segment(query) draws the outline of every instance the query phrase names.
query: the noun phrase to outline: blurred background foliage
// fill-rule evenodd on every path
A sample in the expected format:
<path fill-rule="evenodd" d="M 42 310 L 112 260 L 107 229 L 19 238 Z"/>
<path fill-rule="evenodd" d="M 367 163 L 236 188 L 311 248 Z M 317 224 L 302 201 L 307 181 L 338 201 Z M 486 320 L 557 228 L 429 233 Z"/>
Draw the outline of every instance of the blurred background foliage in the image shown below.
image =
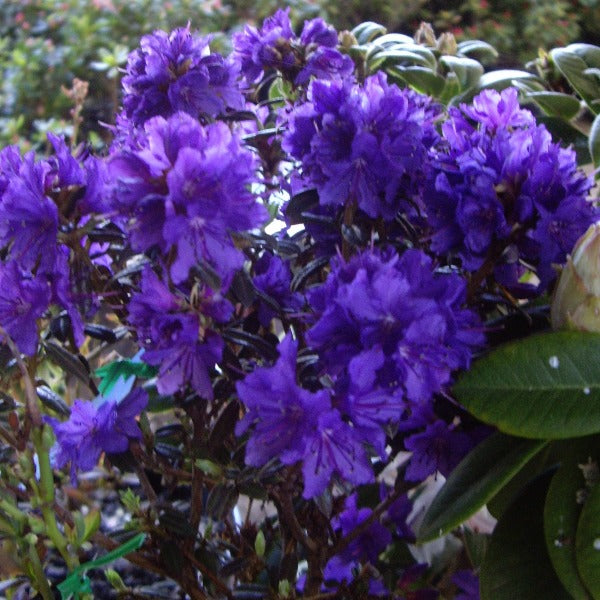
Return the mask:
<path fill-rule="evenodd" d="M 99 148 L 110 135 L 100 122 L 111 123 L 119 99 L 117 95 L 119 74 L 129 51 L 137 46 L 141 36 L 158 28 L 167 30 L 189 24 L 204 33 L 217 32 L 211 46 L 216 50 L 227 51 L 228 35 L 246 23 L 259 23 L 284 3 L 273 0 L 131 0 L 1 0 L 0 12 L 0 144 L 17 143 L 25 147 L 39 147 L 45 142 L 47 130 L 72 135 L 73 85 L 76 78 L 90 82 L 87 97 L 80 108 L 81 126 L 80 136 Z M 293 0 L 285 3 L 290 7 L 292 21 L 298 24 L 307 18 L 322 16 L 340 30 L 351 29 L 365 20 L 380 23 L 390 32 L 400 32 L 412 36 L 422 21 L 431 22 L 437 34 L 451 32 L 458 41 L 477 39 L 485 40 L 499 52 L 493 68 L 517 67 L 545 56 L 545 51 L 577 41 L 600 44 L 600 33 L 594 25 L 600 20 L 600 0 L 377 0 L 367 3 L 356 0 Z"/>

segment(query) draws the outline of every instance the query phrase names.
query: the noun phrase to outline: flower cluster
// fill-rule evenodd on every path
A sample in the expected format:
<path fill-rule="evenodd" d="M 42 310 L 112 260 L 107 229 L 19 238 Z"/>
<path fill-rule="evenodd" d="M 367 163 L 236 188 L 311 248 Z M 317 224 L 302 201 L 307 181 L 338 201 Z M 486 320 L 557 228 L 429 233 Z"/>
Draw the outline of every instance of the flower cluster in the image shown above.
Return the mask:
<path fill-rule="evenodd" d="M 75 235 L 69 236 L 72 230 L 82 226 L 91 210 L 96 210 L 102 205 L 99 182 L 103 179 L 104 171 L 101 162 L 83 152 L 73 157 L 62 138 L 48 134 L 54 153 L 49 159 L 38 160 L 33 151 L 22 157 L 16 147 L 8 147 L 0 152 L 0 248 L 4 250 L 5 261 L 0 267 L 2 286 L 0 305 L 0 323 L 13 338 L 20 350 L 27 354 L 35 354 L 37 335 L 36 319 L 42 316 L 50 304 L 59 305 L 68 312 L 75 340 L 78 345 L 83 342 L 83 325 L 81 313 L 88 313 L 93 301 L 91 292 L 86 298 L 79 288 L 78 277 L 87 277 L 95 267 Z M 61 224 L 61 219 L 69 219 L 76 224 L 68 228 Z"/>
<path fill-rule="evenodd" d="M 231 315 L 233 308 L 229 302 L 199 283 L 194 286 L 194 302 L 190 301 L 191 292 L 185 295 L 183 289 L 178 289 L 179 295 L 175 296 L 149 266 L 142 273 L 140 292 L 134 295 L 129 304 L 129 321 L 137 333 L 140 343 L 146 350 L 143 356 L 144 362 L 159 367 L 157 386 L 159 393 L 172 394 L 189 384 L 202 398 L 213 399 L 210 371 L 220 359 L 223 349 L 223 340 L 209 326 L 210 320 L 224 323 Z"/>
<path fill-rule="evenodd" d="M 75 485 L 77 468 L 87 472 L 96 465 L 102 453 L 120 453 L 127 450 L 131 440 L 140 440 L 142 436 L 134 418 L 147 406 L 147 394 L 141 388 L 137 388 L 118 403 L 116 401 L 98 397 L 95 401 L 75 400 L 68 421 L 61 422 L 49 417 L 46 421 L 53 427 L 56 437 L 56 444 L 54 448 L 54 461 L 57 467 L 61 468 L 70 463 L 71 482 Z"/>
<path fill-rule="evenodd" d="M 364 446 L 356 435 L 354 429 L 342 420 L 339 411 L 332 407 L 329 393 L 325 390 L 311 392 L 300 387 L 296 382 L 296 361 L 298 344 L 288 335 L 278 346 L 280 355 L 275 365 L 256 369 L 237 385 L 237 391 L 248 412 L 236 427 L 236 434 L 241 435 L 252 426 L 252 431 L 246 446 L 246 464 L 259 467 L 276 458 L 286 465 L 302 462 L 304 481 L 304 497 L 309 498 L 319 495 L 325 490 L 333 475 L 357 485 L 371 481 L 373 476 Z"/>
<path fill-rule="evenodd" d="M 239 65 L 246 84 L 253 84 L 260 80 L 266 69 L 277 69 L 288 80 L 298 85 L 306 84 L 312 76 L 321 79 L 343 78 L 352 77 L 354 65 L 349 57 L 340 53 L 336 48 L 338 39 L 335 29 L 318 18 L 306 22 L 299 38 L 293 32 L 289 17 L 289 10 L 279 10 L 265 21 L 260 29 L 247 25 L 243 31 L 233 36 L 234 56 Z"/>
<path fill-rule="evenodd" d="M 235 62 L 216 53 L 211 53 L 209 47 L 210 38 L 203 38 L 192 34 L 189 27 L 179 28 L 168 34 L 161 30 L 141 38 L 140 47 L 130 54 L 122 83 L 124 91 L 123 108 L 125 118 L 136 127 L 155 116 L 167 117 L 179 111 L 183 111 L 196 118 L 202 115 L 213 117 L 223 114 L 229 109 L 239 110 L 244 107 L 244 99 L 237 85 L 238 69 Z"/>
<path fill-rule="evenodd" d="M 485 91 L 475 98 L 471 107 L 463 105 L 458 109 L 450 109 L 449 119 L 442 124 L 443 138 L 432 151 L 433 167 L 424 196 L 429 224 L 432 228 L 431 245 L 433 251 L 440 254 L 454 254 L 460 258 L 463 268 L 472 271 L 479 269 L 488 261 L 495 266 L 495 279 L 516 294 L 538 292 L 546 288 L 555 277 L 553 263 L 562 263 L 575 242 L 600 214 L 586 198 L 592 182 L 577 168 L 575 152 L 552 142 L 551 136 L 544 126 L 538 125 L 530 112 L 519 107 L 516 89 L 510 88 L 501 92 Z M 520 280 L 533 267 L 539 280 L 539 286 L 525 284 Z"/>
<path fill-rule="evenodd" d="M 155 247 L 165 255 L 173 251 L 175 256 L 170 267 L 171 276 L 176 283 L 184 282 L 192 267 L 199 262 L 207 262 L 227 282 L 243 263 L 243 255 L 234 245 L 230 233 L 248 230 L 260 226 L 266 217 L 266 211 L 250 192 L 249 187 L 257 178 L 254 156 L 223 122 L 214 123 L 204 127 L 186 113 L 179 112 L 168 118 L 156 117 L 145 123 L 143 137 L 139 148 L 117 151 L 111 157 L 108 167 L 112 180 L 107 189 L 108 202 L 125 220 L 134 250 L 145 252 Z"/>
<path fill-rule="evenodd" d="M 434 124 L 440 110 L 429 98 L 407 89 L 402 90 L 394 85 L 389 85 L 383 72 L 370 77 L 361 85 L 348 81 L 315 80 L 309 86 L 308 101 L 295 107 L 289 116 L 288 130 L 283 139 L 283 148 L 302 164 L 299 170 L 300 186 L 317 188 L 321 205 L 335 206 L 355 204 L 370 217 L 382 217 L 387 220 L 393 219 L 400 210 L 411 213 L 419 203 L 420 193 L 427 169 L 428 148 L 438 139 Z"/>

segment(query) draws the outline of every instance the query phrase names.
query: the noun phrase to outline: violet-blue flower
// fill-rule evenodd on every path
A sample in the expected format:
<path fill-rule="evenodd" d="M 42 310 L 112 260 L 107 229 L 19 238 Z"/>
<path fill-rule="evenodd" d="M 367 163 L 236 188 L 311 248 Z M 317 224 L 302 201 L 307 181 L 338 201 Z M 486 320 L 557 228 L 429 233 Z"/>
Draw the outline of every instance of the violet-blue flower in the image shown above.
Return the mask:
<path fill-rule="evenodd" d="M 247 25 L 243 31 L 233 35 L 234 55 L 239 64 L 246 83 L 251 84 L 258 82 L 266 69 L 278 69 L 286 79 L 300 85 L 307 83 L 311 76 L 330 79 L 337 78 L 350 77 L 354 67 L 352 60 L 337 50 L 337 35 L 336 30 L 319 18 L 307 21 L 299 38 L 294 34 L 289 17 L 289 9 L 279 9 L 276 13 L 266 19 L 260 29 Z"/>
<path fill-rule="evenodd" d="M 469 367 L 472 350 L 483 343 L 481 327 L 475 313 L 461 307 L 465 300 L 465 281 L 456 274 L 435 273 L 432 261 L 422 251 L 408 250 L 400 257 L 392 250 L 382 251 L 367 250 L 346 262 L 337 260 L 324 284 L 310 291 L 308 299 L 315 312 L 315 322 L 306 335 L 307 342 L 318 351 L 326 372 L 333 377 L 347 376 L 360 393 L 357 399 L 369 391 L 380 388 L 388 391 L 392 400 L 394 391 L 415 402 L 427 402 L 450 381 L 452 370 Z"/>
<path fill-rule="evenodd" d="M 243 264 L 244 256 L 234 245 L 229 232 L 248 230 L 261 225 L 267 214 L 265 209 L 247 189 L 256 179 L 256 165 L 253 154 L 242 146 L 241 142 L 224 123 L 214 123 L 204 128 L 186 113 L 178 113 L 167 119 L 156 117 L 147 122 L 141 149 L 116 152 L 109 162 L 109 171 L 113 183 L 106 188 L 110 203 L 127 221 L 132 245 L 136 250 L 147 251 L 154 246 L 166 253 L 174 249 L 170 275 L 177 284 L 186 279 L 191 268 L 199 262 L 206 261 L 222 276 L 226 288 L 236 269 Z"/>
<path fill-rule="evenodd" d="M 430 151 L 434 167 L 430 172 L 424 199 L 431 232 L 431 248 L 437 253 L 458 256 L 465 270 L 476 271 L 488 261 L 495 268 L 496 279 L 514 294 L 541 292 L 555 279 L 554 263 L 562 263 L 575 241 L 600 214 L 587 197 L 592 181 L 578 170 L 574 151 L 555 144 L 545 127 L 537 124 L 530 112 L 519 107 L 516 89 L 509 88 L 500 93 L 488 89 L 477 96 L 471 106 L 461 105 L 460 109 L 451 109 L 449 118 L 442 126 L 443 139 Z M 519 280 L 525 267 L 535 272 L 540 281 L 539 285 L 524 286 Z"/>
<path fill-rule="evenodd" d="M 273 301 L 278 305 L 281 311 L 290 310 L 298 310 L 302 304 L 301 296 L 297 293 L 292 293 L 290 288 L 292 277 L 289 265 L 277 256 L 265 251 L 255 265 L 255 276 L 252 281 L 257 289 L 263 296 L 260 300 L 258 312 L 259 319 L 264 328 L 269 326 L 271 319 L 278 313 L 273 306 Z M 264 296 L 269 297 L 265 301 Z"/>
<path fill-rule="evenodd" d="M 217 53 L 211 54 L 208 45 L 211 39 L 200 37 L 192 33 L 189 26 L 171 32 L 157 31 L 142 38 L 139 48 L 133 51 L 129 57 L 123 82 L 124 95 L 123 104 L 125 116 L 136 126 L 140 126 L 150 118 L 158 115 L 166 117 L 178 111 L 184 111 L 196 118 L 202 114 L 212 117 L 225 113 L 229 109 L 242 109 L 244 104 L 244 99 L 237 86 L 237 68 L 234 62 L 223 57 Z"/>
<path fill-rule="evenodd" d="M 360 567 L 361 563 L 366 562 L 375 563 L 379 555 L 393 539 L 388 529 L 381 525 L 378 521 L 374 521 L 371 525 L 347 545 L 342 552 L 331 558 L 325 567 L 323 574 L 325 581 L 329 580 L 351 582 L 354 577 L 353 571 Z M 348 535 L 370 517 L 373 511 L 369 508 L 357 508 L 357 495 L 355 493 L 347 497 L 343 511 L 331 520 L 332 526 L 343 537 Z"/>
<path fill-rule="evenodd" d="M 237 391 L 240 399 L 247 408 L 246 414 L 236 427 L 236 435 L 241 435 L 252 426 L 252 433 L 246 446 L 246 463 L 253 466 L 261 466 L 273 458 L 279 458 L 283 464 L 292 464 L 301 460 L 305 452 L 307 436 L 311 435 L 316 426 L 318 414 L 330 404 L 327 392 L 323 391 L 312 393 L 299 387 L 296 382 L 296 366 L 297 344 L 289 334 L 278 346 L 279 358 L 273 366 L 258 368 L 237 384 Z"/>
<path fill-rule="evenodd" d="M 168 287 L 148 266 L 142 273 L 141 291 L 133 296 L 129 306 L 129 321 L 137 332 L 140 343 L 146 350 L 142 358 L 146 362 L 159 368 L 157 387 L 161 393 L 172 394 L 189 384 L 202 397 L 212 400 L 213 394 L 210 372 L 221 357 L 224 345 L 223 341 L 217 333 L 209 328 L 209 319 L 224 321 L 230 317 L 232 308 L 229 302 L 210 289 L 196 286 L 193 304 L 182 295 L 176 297 Z"/>
<path fill-rule="evenodd" d="M 70 463 L 71 482 L 76 484 L 76 470 L 89 471 L 96 465 L 102 452 L 117 453 L 126 451 L 131 440 L 141 440 L 141 434 L 135 418 L 146 406 L 148 398 L 146 392 L 140 388 L 136 388 L 119 403 L 99 398 L 95 401 L 75 400 L 68 420 L 64 422 L 48 417 L 46 419 L 53 429 L 56 437 L 56 442 L 53 452 L 53 462 L 58 469 Z"/>
<path fill-rule="evenodd" d="M 247 413 L 236 427 L 236 434 L 240 435 L 251 429 L 246 448 L 246 462 L 253 466 L 262 466 L 271 459 L 278 458 L 284 465 L 301 462 L 304 479 L 304 498 L 316 497 L 325 490 L 334 476 L 357 485 L 373 481 L 373 474 L 362 438 L 341 417 L 338 411 L 332 407 L 329 393 L 325 390 L 309 392 L 296 384 L 296 366 L 297 344 L 289 334 L 279 345 L 280 357 L 273 366 L 258 368 L 237 384 L 238 395 L 247 408 Z"/>
<path fill-rule="evenodd" d="M 20 351 L 28 355 L 33 355 L 37 350 L 38 331 L 37 326 L 37 319 L 41 317 L 48 307 L 51 296 L 51 291 L 47 279 L 43 276 L 33 276 L 29 271 L 23 271 L 15 261 L 10 260 L 5 263 L 0 263 L 0 324 L 14 341 Z"/>
<path fill-rule="evenodd" d="M 31 269 L 38 265 L 40 269 L 51 270 L 56 252 L 58 228 L 58 211 L 54 202 L 46 195 L 45 184 L 45 177 L 50 167 L 42 161 L 36 162 L 34 153 L 30 152 L 24 158 L 18 172 L 10 174 L 3 194 L 0 200 L 0 246 L 10 246 L 9 257 L 18 262 L 23 268 Z"/>
<path fill-rule="evenodd" d="M 354 204 L 369 216 L 392 220 L 400 210 L 413 213 L 413 204 L 418 203 L 428 164 L 428 149 L 437 138 L 434 123 L 440 111 L 428 98 L 408 89 L 402 90 L 394 85 L 389 85 L 383 72 L 370 77 L 361 85 L 346 81 L 313 81 L 309 86 L 308 101 L 294 108 L 288 118 L 288 129 L 283 138 L 282 147 L 300 162 L 298 175 L 305 186 L 315 187 L 319 194 L 320 203 L 337 207 Z"/>

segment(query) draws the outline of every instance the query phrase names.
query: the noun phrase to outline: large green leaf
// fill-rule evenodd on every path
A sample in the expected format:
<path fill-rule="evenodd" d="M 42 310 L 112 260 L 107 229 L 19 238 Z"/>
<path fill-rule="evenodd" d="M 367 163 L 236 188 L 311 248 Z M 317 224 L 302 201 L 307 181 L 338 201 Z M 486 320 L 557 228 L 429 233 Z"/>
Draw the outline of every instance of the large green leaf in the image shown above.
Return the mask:
<path fill-rule="evenodd" d="M 485 504 L 538 452 L 543 448 L 546 442 L 519 439 L 497 433 L 489 437 L 468 454 L 453 471 L 433 501 L 424 517 L 419 533 L 419 541 L 427 541 L 446 533 L 460 524 L 472 515 Z"/>
<path fill-rule="evenodd" d="M 445 79 L 428 68 L 418 66 L 402 67 L 393 65 L 386 68 L 386 72 L 394 78 L 400 79 L 418 91 L 422 93 L 436 97 L 441 93 L 445 85 Z"/>
<path fill-rule="evenodd" d="M 544 540 L 542 508 L 552 473 L 550 471 L 529 484 L 511 506 L 507 509 L 498 522 L 491 538 L 480 573 L 480 586 L 481 600 L 572 600 L 557 578 L 547 554 Z"/>
<path fill-rule="evenodd" d="M 465 90 L 476 86 L 484 72 L 482 65 L 477 61 L 473 59 L 465 57 L 449 56 L 442 56 L 439 62 L 444 65 L 452 72 L 456 75 L 461 86 L 461 90 Z"/>
<path fill-rule="evenodd" d="M 579 51 L 575 45 L 564 48 L 559 48 L 553 49 L 550 53 L 551 58 L 561 73 L 568 81 L 572 87 L 596 114 L 600 111 L 599 107 L 594 102 L 600 98 L 600 85 L 597 79 L 593 74 L 584 73 L 590 67 L 597 67 L 595 53 Z"/>
<path fill-rule="evenodd" d="M 594 600 L 600 599 L 600 484 L 596 483 L 590 491 L 581 513 L 576 534 L 576 558 L 578 571 L 584 583 Z"/>
<path fill-rule="evenodd" d="M 462 375 L 454 387 L 455 396 L 473 415 L 485 422 L 497 426 L 500 431 L 521 437 L 540 439 L 560 439 L 583 436 L 600 432 L 600 334 L 577 332 L 555 332 L 535 335 L 500 347 L 475 363 L 470 370 Z"/>
<path fill-rule="evenodd" d="M 580 102 L 575 96 L 558 92 L 542 91 L 538 92 L 530 92 L 525 96 L 532 100 L 548 115 L 562 118 L 566 120 L 572 119 L 579 111 L 581 107 Z"/>
<path fill-rule="evenodd" d="M 593 436 L 570 441 L 562 443 L 564 456 L 561 461 L 561 465 L 553 477 L 546 498 L 544 509 L 544 530 L 547 550 L 555 571 L 564 586 L 575 600 L 589 600 L 590 596 L 582 582 L 577 569 L 576 560 L 575 543 L 577 526 L 582 506 L 577 500 L 577 492 L 585 486 L 583 474 L 578 465 L 585 462 L 591 451 L 600 449 L 598 436 Z"/>

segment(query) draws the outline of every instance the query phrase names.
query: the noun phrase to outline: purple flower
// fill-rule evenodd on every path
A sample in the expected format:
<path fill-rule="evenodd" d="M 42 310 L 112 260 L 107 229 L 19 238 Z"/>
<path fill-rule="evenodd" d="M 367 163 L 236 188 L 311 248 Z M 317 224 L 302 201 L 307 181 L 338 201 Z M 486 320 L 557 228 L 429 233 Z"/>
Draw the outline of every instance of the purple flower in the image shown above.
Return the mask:
<path fill-rule="evenodd" d="M 128 449 L 130 440 L 141 440 L 141 433 L 134 418 L 146 407 L 148 394 L 140 388 L 136 388 L 118 404 L 112 401 L 99 398 L 92 402 L 84 400 L 75 400 L 68 420 L 62 423 L 51 417 L 45 419 L 52 427 L 56 437 L 56 443 L 53 452 L 53 462 L 58 469 L 70 463 L 71 482 L 76 484 L 76 470 L 89 471 L 96 465 L 102 452 L 115 453 L 123 452 Z"/>
<path fill-rule="evenodd" d="M 214 123 L 205 128 L 185 113 L 177 113 L 167 120 L 157 116 L 146 123 L 144 139 L 139 149 L 117 152 L 108 163 L 113 182 L 106 190 L 110 203 L 127 221 L 133 248 L 145 252 L 156 246 L 164 253 L 172 252 L 171 276 L 176 283 L 184 282 L 195 263 L 206 261 L 222 276 L 226 288 L 235 272 L 243 263 L 245 257 L 233 244 L 230 232 L 243 231 L 260 226 L 267 216 L 266 210 L 249 191 L 249 187 L 257 178 L 255 171 L 256 165 L 253 154 L 242 146 L 240 140 L 222 123 Z"/>
<path fill-rule="evenodd" d="M 36 354 L 38 337 L 37 326 L 37 320 L 47 310 L 51 296 L 51 291 L 47 279 L 42 276 L 34 276 L 30 273 L 22 270 L 14 260 L 0 265 L 0 324 L 14 341 L 20 351 L 28 355 Z"/>
<path fill-rule="evenodd" d="M 460 592 L 455 596 L 455 600 L 480 600 L 479 587 L 479 577 L 471 571 L 461 570 L 454 573 L 451 579 L 454 584 L 458 586 Z"/>
<path fill-rule="evenodd" d="M 432 260 L 418 250 L 408 250 L 401 257 L 390 251 L 369 250 L 355 256 L 346 263 L 337 260 L 324 284 L 310 291 L 308 299 L 315 312 L 315 322 L 306 335 L 307 342 L 319 352 L 325 370 L 332 377 L 348 376 L 357 393 L 356 400 L 365 402 L 370 392 L 378 389 L 387 391 L 391 402 L 398 404 L 393 395 L 397 393 L 412 401 L 424 403 L 450 381 L 452 370 L 469 367 L 472 349 L 482 344 L 484 340 L 477 317 L 470 311 L 462 308 L 465 298 L 465 281 L 455 274 L 434 274 Z M 364 417 L 367 421 L 376 421 L 370 410 Z M 358 414 L 349 409 L 355 421 L 360 423 Z M 382 415 L 381 421 L 389 417 Z"/>
<path fill-rule="evenodd" d="M 34 152 L 30 152 L 24 158 L 17 173 L 9 174 L 4 192 L 0 200 L 0 246 L 10 245 L 9 256 L 12 260 L 16 260 L 23 268 L 31 269 L 38 265 L 40 269 L 51 270 L 56 253 L 58 226 L 58 212 L 55 203 L 46 195 L 45 178 L 50 166 L 44 162 L 35 162 Z"/>
<path fill-rule="evenodd" d="M 268 327 L 271 320 L 277 313 L 273 306 L 274 302 L 280 307 L 280 311 L 289 310 L 298 310 L 302 305 L 302 300 L 300 294 L 292 293 L 290 287 L 292 277 L 289 265 L 277 256 L 265 251 L 255 265 L 255 276 L 253 280 L 255 287 L 263 296 L 259 305 L 258 315 L 261 323 L 264 327 Z M 268 297 L 266 302 L 264 296 Z"/>
<path fill-rule="evenodd" d="M 213 117 L 224 113 L 229 109 L 242 109 L 244 104 L 243 97 L 236 84 L 237 70 L 235 63 L 224 58 L 219 53 L 211 54 L 208 45 L 211 38 L 201 38 L 191 33 L 189 27 L 177 29 L 168 34 L 162 30 L 143 37 L 138 48 L 129 57 L 123 82 L 124 95 L 123 102 L 125 116 L 136 126 L 140 126 L 149 119 L 158 115 L 166 117 L 178 111 L 183 111 L 197 118 L 201 113 Z"/>
<path fill-rule="evenodd" d="M 300 162 L 298 174 L 304 184 L 317 188 L 321 205 L 337 207 L 354 203 L 370 217 L 381 217 L 391 221 L 400 210 L 413 213 L 413 203 L 418 203 L 428 164 L 428 149 L 438 136 L 433 125 L 440 111 L 428 98 L 410 90 L 388 84 L 384 73 L 379 73 L 365 80 L 364 86 L 345 81 L 313 81 L 309 86 L 308 101 L 294 108 L 289 116 L 288 128 L 282 143 L 284 149 Z"/>
<path fill-rule="evenodd" d="M 425 430 L 407 437 L 404 441 L 406 449 L 413 452 L 406 473 L 406 479 L 410 481 L 422 481 L 432 474 L 439 471 L 442 475 L 447 476 L 473 446 L 471 439 L 467 434 L 456 430 L 441 419 L 435 419 L 432 413 L 432 422 L 426 425 Z"/>
<path fill-rule="evenodd" d="M 261 466 L 273 458 L 279 458 L 283 464 L 292 464 L 302 459 L 306 448 L 307 439 L 316 427 L 319 413 L 329 405 L 329 398 L 325 391 L 312 393 L 299 387 L 296 382 L 296 366 L 297 344 L 288 334 L 279 345 L 279 358 L 272 367 L 258 368 L 237 384 L 237 391 L 240 399 L 247 408 L 246 414 L 236 427 L 236 435 L 241 435 L 252 427 L 252 433 L 246 446 L 246 463 L 253 466 Z"/>
<path fill-rule="evenodd" d="M 436 253 L 455 255 L 460 258 L 463 268 L 474 272 L 489 260 L 494 260 L 496 280 L 518 295 L 543 291 L 555 277 L 554 263 L 562 263 L 575 241 L 599 215 L 598 210 L 586 198 L 592 182 L 578 169 L 574 151 L 555 145 L 545 127 L 536 125 L 533 115 L 519 107 L 516 90 L 510 88 L 500 93 L 488 90 L 478 95 L 472 105 L 450 110 L 450 117 L 442 126 L 443 138 L 431 151 L 433 168 L 430 173 L 424 197 L 429 224 L 432 228 L 431 247 Z M 523 265 L 531 265 L 540 281 L 539 286 L 522 284 L 519 280 L 527 270 Z"/>
<path fill-rule="evenodd" d="M 353 571 L 360 567 L 361 563 L 366 562 L 375 563 L 379 555 L 392 540 L 391 533 L 376 520 L 344 548 L 341 553 L 336 555 L 329 560 L 323 572 L 325 580 L 333 580 L 339 582 L 345 581 L 349 583 L 354 577 Z M 338 531 L 342 538 L 349 534 L 371 516 L 372 510 L 368 508 L 357 509 L 357 494 L 352 494 L 346 499 L 344 510 L 331 520 L 333 528 Z"/>
<path fill-rule="evenodd" d="M 184 295 L 175 296 L 148 266 L 142 273 L 141 292 L 134 295 L 129 305 L 129 321 L 137 332 L 140 343 L 146 350 L 142 358 L 146 363 L 159 367 L 157 387 L 162 394 L 172 394 L 190 384 L 194 390 L 204 398 L 213 399 L 213 393 L 210 372 L 221 358 L 224 345 L 223 341 L 209 326 L 209 318 L 219 321 L 225 321 L 230 317 L 232 310 L 230 303 L 212 290 L 196 285 L 194 303 L 185 299 Z"/>
<path fill-rule="evenodd" d="M 251 428 L 250 436 L 246 448 L 246 462 L 253 466 L 260 466 L 275 458 L 288 465 L 301 461 L 305 485 L 303 494 L 306 499 L 322 494 L 334 475 L 357 485 L 373 481 L 373 474 L 362 439 L 354 432 L 353 428 L 342 420 L 338 411 L 332 408 L 329 393 L 324 390 L 312 393 L 298 386 L 296 382 L 296 365 L 297 343 L 288 335 L 279 345 L 280 356 L 275 365 L 256 369 L 237 385 L 238 395 L 248 410 L 241 422 L 236 427 L 236 434 L 240 435 Z"/>
<path fill-rule="evenodd" d="M 289 9 L 279 9 L 275 14 L 265 20 L 260 29 L 247 25 L 243 31 L 233 36 L 234 55 L 239 64 L 246 83 L 251 84 L 258 82 L 266 69 L 278 69 L 286 79 L 300 85 L 307 83 L 311 76 L 330 79 L 335 78 L 351 77 L 354 67 L 352 60 L 337 50 L 337 34 L 334 28 L 328 25 L 320 18 L 307 21 L 299 38 L 294 34 L 289 17 Z"/>

